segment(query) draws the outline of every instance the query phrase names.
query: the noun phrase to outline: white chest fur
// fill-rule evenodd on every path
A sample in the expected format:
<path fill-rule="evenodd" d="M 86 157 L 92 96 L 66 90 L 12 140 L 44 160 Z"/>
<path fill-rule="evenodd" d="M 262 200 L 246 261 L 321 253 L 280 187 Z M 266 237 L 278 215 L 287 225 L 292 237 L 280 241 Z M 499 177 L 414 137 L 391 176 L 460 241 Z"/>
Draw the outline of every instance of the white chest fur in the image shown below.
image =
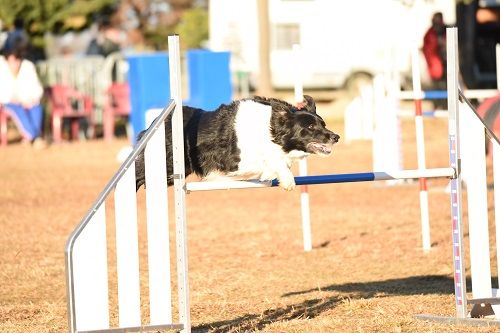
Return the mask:
<path fill-rule="evenodd" d="M 294 151 L 286 154 L 280 146 L 272 142 L 271 130 L 271 106 L 264 105 L 250 100 L 240 102 L 235 119 L 234 125 L 237 138 L 237 144 L 240 151 L 240 160 L 237 171 L 224 175 L 213 173 L 204 179 L 218 179 L 222 178 L 243 179 L 253 179 L 268 180 L 277 178 L 280 173 L 288 170 L 293 160 L 302 158 L 306 155 L 304 152 Z"/>

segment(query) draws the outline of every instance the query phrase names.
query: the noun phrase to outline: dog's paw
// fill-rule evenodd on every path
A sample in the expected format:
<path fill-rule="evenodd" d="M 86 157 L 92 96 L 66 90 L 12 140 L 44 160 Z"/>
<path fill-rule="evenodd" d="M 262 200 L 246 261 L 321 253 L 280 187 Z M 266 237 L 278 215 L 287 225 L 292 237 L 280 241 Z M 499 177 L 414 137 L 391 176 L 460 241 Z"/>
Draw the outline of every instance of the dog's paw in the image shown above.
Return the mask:
<path fill-rule="evenodd" d="M 267 181 L 272 180 L 276 178 L 277 178 L 277 174 L 275 172 L 271 172 L 267 171 L 269 172 L 264 172 L 259 176 L 259 180 L 262 181 Z"/>
<path fill-rule="evenodd" d="M 294 177 L 292 173 L 288 173 L 290 174 L 283 175 L 283 174 L 278 177 L 279 182 L 279 186 L 288 191 L 291 191 L 295 189 L 295 185 L 296 186 Z"/>

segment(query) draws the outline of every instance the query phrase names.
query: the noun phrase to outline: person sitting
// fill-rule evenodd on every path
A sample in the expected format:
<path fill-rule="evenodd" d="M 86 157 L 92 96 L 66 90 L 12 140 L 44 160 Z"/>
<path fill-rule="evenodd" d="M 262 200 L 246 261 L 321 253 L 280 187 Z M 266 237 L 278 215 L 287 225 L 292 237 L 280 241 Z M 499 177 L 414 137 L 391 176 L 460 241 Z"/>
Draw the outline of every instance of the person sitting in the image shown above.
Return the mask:
<path fill-rule="evenodd" d="M 25 30 L 24 25 L 24 21 L 23 19 L 18 17 L 19 18 L 15 18 L 14 23 L 14 29 L 9 32 L 8 33 L 7 37 L 4 44 L 4 50 L 8 49 L 12 49 L 15 45 L 15 43 L 22 42 L 22 43 L 26 43 L 26 46 L 29 47 L 29 39 L 28 35 Z"/>
<path fill-rule="evenodd" d="M 25 59 L 28 47 L 27 43 L 20 38 L 13 43 L 12 47 L 3 49 L 3 54 L 0 58 L 0 103 L 4 106 L 6 111 L 14 121 L 18 127 L 25 142 L 31 142 L 35 148 L 41 148 L 46 145 L 41 137 L 43 120 L 43 109 L 40 103 L 43 93 L 43 88 L 39 80 L 35 65 L 30 61 Z"/>

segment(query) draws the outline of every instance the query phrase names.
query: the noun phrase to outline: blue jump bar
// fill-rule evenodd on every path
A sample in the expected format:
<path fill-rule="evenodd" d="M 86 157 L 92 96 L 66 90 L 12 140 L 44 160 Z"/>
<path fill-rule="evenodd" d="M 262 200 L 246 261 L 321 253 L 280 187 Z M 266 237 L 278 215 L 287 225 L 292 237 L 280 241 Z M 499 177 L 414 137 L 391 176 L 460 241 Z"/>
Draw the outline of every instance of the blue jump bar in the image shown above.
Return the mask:
<path fill-rule="evenodd" d="M 424 94 L 424 99 L 429 100 L 443 99 L 447 99 L 447 95 L 448 95 L 446 90 L 431 90 L 429 91 L 425 91 Z"/>
<path fill-rule="evenodd" d="M 374 172 L 368 172 L 366 173 L 359 173 L 337 174 L 326 175 L 310 176 L 301 176 L 295 177 L 295 181 L 296 185 L 312 185 L 325 184 L 336 183 L 359 182 L 374 181 L 376 177 Z M 280 182 L 276 179 L 272 181 L 271 186 L 278 186 Z"/>
<path fill-rule="evenodd" d="M 400 98 L 407 100 L 421 99 L 426 100 L 447 99 L 448 94 L 446 90 L 430 90 L 426 91 L 422 91 L 418 93 L 411 91 L 400 91 Z M 498 95 L 498 90 L 494 89 L 480 89 L 478 90 L 468 90 L 462 93 L 467 98 L 472 99 L 470 98 L 483 99 L 493 97 Z"/>
<path fill-rule="evenodd" d="M 318 175 L 306 176 L 299 176 L 294 178 L 296 185 L 313 185 L 337 183 L 362 182 L 402 179 L 435 178 L 439 178 L 443 177 L 450 178 L 456 177 L 456 172 L 454 168 L 446 168 L 423 169 L 411 170 L 397 170 L 386 172 L 367 172 L 339 174 Z M 278 179 L 270 181 L 248 180 L 230 180 L 191 182 L 186 183 L 186 189 L 188 192 L 197 191 L 220 190 L 252 188 L 256 188 L 275 187 L 279 185 Z"/>

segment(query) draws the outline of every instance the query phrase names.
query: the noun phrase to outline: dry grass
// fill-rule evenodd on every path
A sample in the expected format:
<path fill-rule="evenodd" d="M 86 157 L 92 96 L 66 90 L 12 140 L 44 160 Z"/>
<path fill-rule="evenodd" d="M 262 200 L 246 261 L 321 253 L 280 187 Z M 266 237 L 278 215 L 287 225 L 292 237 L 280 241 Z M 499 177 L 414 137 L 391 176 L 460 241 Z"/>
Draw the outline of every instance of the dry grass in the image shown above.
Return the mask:
<path fill-rule="evenodd" d="M 188 196 L 189 275 L 191 292 L 191 314 L 194 332 L 493 332 L 495 328 L 478 328 L 424 322 L 416 319 L 415 314 L 426 313 L 449 316 L 454 314 L 449 197 L 444 191 L 446 180 L 432 180 L 429 185 L 432 250 L 425 255 L 420 248 L 420 228 L 417 183 L 389 187 L 371 183 L 326 185 L 310 187 L 313 240 L 314 250 L 308 253 L 303 253 L 300 219 L 299 191 L 288 193 L 279 189 L 248 190 L 193 193 Z M 122 140 L 109 144 L 97 141 L 59 145 L 40 152 L 17 144 L 0 150 L 0 225 L 2 229 L 0 236 L 0 333 L 42 332 L 65 332 L 67 328 L 63 251 L 66 238 L 118 167 L 115 157 L 118 151 L 126 142 Z M 357 142 L 348 145 L 341 143 L 330 159 L 311 158 L 309 163 L 310 174 L 371 171 L 371 143 Z M 428 167 L 443 167 L 448 161 L 446 125 L 445 120 L 425 120 Z M 403 128 L 405 168 L 416 168 L 413 122 L 405 121 Z M 336 121 L 330 126 L 342 134 L 342 124 Z M 116 307 L 112 306 L 111 322 L 116 323 Z M 147 318 L 147 297 L 143 299 L 145 323 Z M 145 251 L 141 248 L 142 268 Z M 146 288 L 146 278 L 141 287 Z"/>

